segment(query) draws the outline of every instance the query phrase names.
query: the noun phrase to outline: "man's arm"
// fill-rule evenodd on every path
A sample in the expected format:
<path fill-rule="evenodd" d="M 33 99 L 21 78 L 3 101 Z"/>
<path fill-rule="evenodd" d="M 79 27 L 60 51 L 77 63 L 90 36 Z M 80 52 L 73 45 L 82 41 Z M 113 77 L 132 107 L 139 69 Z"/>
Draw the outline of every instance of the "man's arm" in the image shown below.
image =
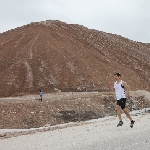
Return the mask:
<path fill-rule="evenodd" d="M 113 92 L 114 94 L 115 90 L 114 87 L 114 83 L 113 82 L 109 82 L 109 86 L 112 93 Z"/>
<path fill-rule="evenodd" d="M 126 93 L 126 97 L 129 98 L 129 88 L 130 90 L 129 85 L 127 85 L 127 83 L 123 81 L 122 84 L 125 88 Z"/>

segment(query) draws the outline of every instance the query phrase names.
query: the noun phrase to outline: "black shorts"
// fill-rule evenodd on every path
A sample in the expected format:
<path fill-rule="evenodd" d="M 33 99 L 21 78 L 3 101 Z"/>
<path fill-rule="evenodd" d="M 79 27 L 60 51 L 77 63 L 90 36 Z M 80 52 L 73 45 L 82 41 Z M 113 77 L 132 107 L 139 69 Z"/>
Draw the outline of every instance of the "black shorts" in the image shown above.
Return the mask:
<path fill-rule="evenodd" d="M 123 110 L 125 108 L 126 102 L 126 98 L 122 98 L 119 100 L 117 100 L 117 105 L 119 105 Z"/>

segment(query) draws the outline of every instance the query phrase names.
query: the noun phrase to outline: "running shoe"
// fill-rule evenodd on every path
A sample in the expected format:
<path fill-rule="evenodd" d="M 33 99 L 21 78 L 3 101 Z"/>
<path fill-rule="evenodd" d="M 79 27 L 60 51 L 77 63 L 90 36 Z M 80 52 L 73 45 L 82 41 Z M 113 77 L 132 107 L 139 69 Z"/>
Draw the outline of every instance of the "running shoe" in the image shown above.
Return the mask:
<path fill-rule="evenodd" d="M 123 122 L 121 121 L 120 120 L 117 126 L 118 127 L 123 125 Z"/>
<path fill-rule="evenodd" d="M 136 122 L 132 120 L 130 124 L 131 129 L 132 128 L 134 123 Z"/>

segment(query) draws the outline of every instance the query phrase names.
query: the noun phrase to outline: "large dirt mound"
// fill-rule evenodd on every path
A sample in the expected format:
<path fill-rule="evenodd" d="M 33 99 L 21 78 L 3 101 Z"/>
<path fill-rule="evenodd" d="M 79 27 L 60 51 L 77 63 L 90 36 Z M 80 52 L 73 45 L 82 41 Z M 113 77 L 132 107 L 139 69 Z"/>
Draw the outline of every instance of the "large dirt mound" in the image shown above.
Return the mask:
<path fill-rule="evenodd" d="M 0 34 L 0 75 L 1 79 L 0 86 L 0 96 L 2 97 L 6 96 L 19 95 L 34 93 L 41 89 L 47 92 L 54 91 L 55 88 L 65 91 L 74 91 L 78 88 L 86 88 L 87 91 L 99 90 L 97 91 L 109 91 L 108 84 L 109 80 L 112 80 L 114 72 L 121 72 L 124 78 L 129 84 L 132 90 L 150 89 L 150 80 L 149 76 L 150 72 L 150 44 L 135 42 L 117 35 L 94 30 L 89 29 L 81 25 L 69 24 L 59 21 L 49 21 L 33 23 Z"/>

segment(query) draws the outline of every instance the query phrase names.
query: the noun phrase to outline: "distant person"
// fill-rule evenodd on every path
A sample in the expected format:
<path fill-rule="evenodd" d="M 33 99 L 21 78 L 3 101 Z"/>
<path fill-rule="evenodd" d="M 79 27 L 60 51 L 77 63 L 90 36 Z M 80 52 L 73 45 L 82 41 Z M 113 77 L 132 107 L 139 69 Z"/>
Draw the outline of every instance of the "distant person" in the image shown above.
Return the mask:
<path fill-rule="evenodd" d="M 42 100 L 43 93 L 42 90 L 39 90 L 39 93 L 40 97 L 39 101 L 43 101 Z"/>
<path fill-rule="evenodd" d="M 110 88 L 113 93 L 115 93 L 117 101 L 117 106 L 116 104 L 115 110 L 118 116 L 119 120 L 119 122 L 117 126 L 118 127 L 123 125 L 123 123 L 121 115 L 121 108 L 123 111 L 129 119 L 131 121 L 130 126 L 132 128 L 135 121 L 133 121 L 127 109 L 128 108 L 125 108 L 126 103 L 126 99 L 129 98 L 129 87 L 126 82 L 121 80 L 121 75 L 120 73 L 116 73 L 115 72 L 114 77 L 116 81 L 113 83 L 109 83 Z"/>

